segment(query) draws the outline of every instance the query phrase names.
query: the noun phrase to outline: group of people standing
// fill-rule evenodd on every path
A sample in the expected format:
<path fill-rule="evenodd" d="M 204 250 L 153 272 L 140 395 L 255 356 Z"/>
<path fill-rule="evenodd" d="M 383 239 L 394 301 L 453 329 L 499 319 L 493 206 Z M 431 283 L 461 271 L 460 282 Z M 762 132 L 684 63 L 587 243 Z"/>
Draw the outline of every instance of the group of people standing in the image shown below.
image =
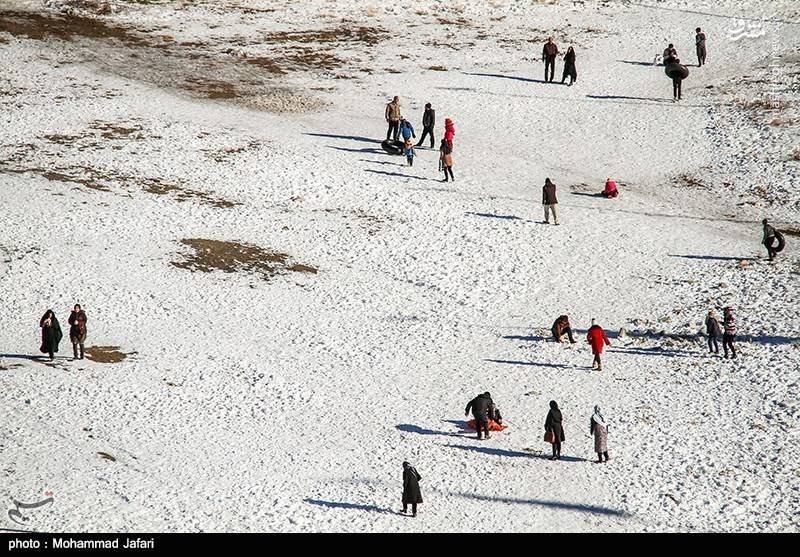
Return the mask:
<path fill-rule="evenodd" d="M 54 354 L 58 352 L 59 348 L 59 344 L 62 339 L 62 333 L 60 324 L 53 310 L 49 308 L 42 317 L 39 324 L 41 331 L 41 343 L 40 350 L 43 354 L 47 354 L 50 360 L 54 361 Z M 87 336 L 87 317 L 85 312 L 78 303 L 73 308 L 68 319 L 70 340 L 73 346 L 74 359 L 84 359 L 85 352 L 85 348 L 84 344 Z"/>
<path fill-rule="evenodd" d="M 411 140 L 416 137 L 412 124 L 402 116 L 401 109 L 400 96 L 395 96 L 391 102 L 387 103 L 385 111 L 385 119 L 388 124 L 386 140 L 392 140 L 398 142 L 401 135 L 403 139 L 403 153 L 406 157 L 408 166 L 412 166 L 415 155 L 415 147 L 421 147 L 426 138 L 430 136 L 430 148 L 434 149 L 435 139 L 434 129 L 436 121 L 436 114 L 430 102 L 426 104 L 422 119 L 423 131 L 419 140 L 415 145 Z M 439 170 L 444 173 L 444 182 L 454 181 L 453 168 L 453 154 L 455 131 L 454 122 L 449 118 L 445 118 L 444 136 L 441 142 L 439 152 Z"/>
<path fill-rule="evenodd" d="M 544 78 L 545 82 L 553 82 L 554 78 L 556 57 L 559 53 L 558 47 L 551 36 L 544 45 L 542 52 L 542 60 L 545 64 L 544 71 Z M 577 81 L 576 58 L 574 48 L 570 46 L 564 56 L 564 65 L 561 83 L 564 84 L 568 76 L 570 80 L 567 85 L 571 86 Z"/>
<path fill-rule="evenodd" d="M 665 73 L 673 80 L 673 96 L 674 100 L 682 100 L 682 82 L 688 75 L 688 68 L 681 64 L 676 48 L 671 42 L 663 52 L 663 63 L 665 67 Z M 706 35 L 699 26 L 695 30 L 695 44 L 698 63 L 698 67 L 705 65 L 706 57 Z"/>

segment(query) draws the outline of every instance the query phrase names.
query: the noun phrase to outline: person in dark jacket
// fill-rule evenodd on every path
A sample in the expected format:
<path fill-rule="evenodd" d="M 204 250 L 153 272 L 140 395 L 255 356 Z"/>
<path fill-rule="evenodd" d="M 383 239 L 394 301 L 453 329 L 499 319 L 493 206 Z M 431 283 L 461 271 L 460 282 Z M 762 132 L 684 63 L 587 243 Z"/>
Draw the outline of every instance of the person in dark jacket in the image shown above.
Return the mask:
<path fill-rule="evenodd" d="M 772 261 L 777 253 L 773 246 L 776 238 L 776 231 L 774 227 L 769 224 L 766 218 L 762 220 L 763 230 L 762 244 L 767 248 L 769 260 Z"/>
<path fill-rule="evenodd" d="M 419 480 L 421 480 L 421 476 L 413 466 L 409 462 L 405 461 L 403 463 L 403 494 L 402 492 L 403 513 L 407 513 L 407 507 L 410 503 L 412 507 L 412 516 L 416 518 L 417 512 L 417 505 L 423 502 L 419 485 Z"/>
<path fill-rule="evenodd" d="M 543 193 L 542 202 L 544 209 L 545 220 L 544 223 L 549 225 L 549 212 L 552 212 L 555 226 L 559 224 L 556 209 L 557 201 L 555 184 L 548 178 L 546 178 L 543 188 Z"/>
<path fill-rule="evenodd" d="M 663 62 L 665 66 L 678 58 L 677 51 L 672 43 L 670 43 L 663 53 Z"/>
<path fill-rule="evenodd" d="M 542 59 L 545 63 L 545 81 L 552 82 L 554 78 L 555 65 L 556 57 L 559 53 L 557 45 L 553 42 L 553 38 L 551 36 L 544 45 L 542 53 Z M 548 79 L 548 68 L 550 73 Z"/>
<path fill-rule="evenodd" d="M 454 177 L 452 169 L 453 164 L 452 145 L 446 139 L 442 139 L 440 146 L 440 150 L 439 167 L 440 171 L 444 171 L 444 182 L 448 182 L 450 177 L 454 182 Z"/>
<path fill-rule="evenodd" d="M 551 329 L 555 342 L 561 343 L 563 335 L 567 333 L 570 343 L 576 343 L 573 336 L 570 323 L 567 315 L 561 315 L 555 321 Z"/>
<path fill-rule="evenodd" d="M 699 26 L 696 30 L 696 49 L 698 61 L 698 67 L 699 67 L 705 64 L 706 54 L 706 35 L 702 32 Z"/>
<path fill-rule="evenodd" d="M 435 110 L 431 108 L 431 103 L 426 103 L 422 121 L 423 125 L 423 131 L 420 139 L 416 146 L 421 146 L 428 134 L 430 134 L 430 148 L 433 149 L 435 144 L 434 134 L 435 118 Z"/>
<path fill-rule="evenodd" d="M 683 78 L 680 73 L 676 72 L 670 75 L 673 83 L 673 100 L 682 100 L 682 84 Z M 674 60 L 674 64 L 680 65 L 680 60 L 676 58 Z"/>
<path fill-rule="evenodd" d="M 722 332 L 717 316 L 713 309 L 709 310 L 709 311 L 705 321 L 708 340 L 708 344 L 710 353 L 718 354 L 719 352 L 718 339 Z"/>
<path fill-rule="evenodd" d="M 568 76 L 570 79 L 568 86 L 572 86 L 577 79 L 576 58 L 574 48 L 570 45 L 564 57 L 564 66 L 561 83 L 564 84 Z"/>
<path fill-rule="evenodd" d="M 42 330 L 41 336 L 42 340 L 40 351 L 43 353 L 48 354 L 51 361 L 54 360 L 54 353 L 58 352 L 58 346 L 62 338 L 62 332 L 58 321 L 52 309 L 48 309 L 40 320 L 40 326 Z"/>
<path fill-rule="evenodd" d="M 73 349 L 74 359 L 84 359 L 84 345 L 87 334 L 86 321 L 87 323 L 87 316 L 79 304 L 76 304 L 73 309 L 68 320 L 70 327 L 69 334 Z M 80 357 L 79 355 L 80 348 Z"/>
<path fill-rule="evenodd" d="M 736 359 L 736 351 L 733 344 L 735 339 L 736 329 L 735 319 L 733 315 L 731 306 L 724 308 L 723 329 L 723 340 L 724 358 L 728 359 L 728 347 L 732 351 L 732 359 Z"/>
<path fill-rule="evenodd" d="M 465 416 L 469 416 L 470 408 L 475 419 L 478 439 L 482 439 L 482 429 L 485 433 L 485 438 L 488 439 L 491 437 L 489 429 L 488 419 L 489 413 L 494 414 L 495 406 L 488 391 L 471 400 L 465 407 Z"/>
<path fill-rule="evenodd" d="M 562 421 L 562 415 L 555 400 L 549 402 L 550 409 L 547 415 L 545 423 L 545 432 L 552 432 L 553 436 L 552 447 L 553 454 L 550 460 L 556 460 L 561 458 L 561 444 L 565 439 Z"/>

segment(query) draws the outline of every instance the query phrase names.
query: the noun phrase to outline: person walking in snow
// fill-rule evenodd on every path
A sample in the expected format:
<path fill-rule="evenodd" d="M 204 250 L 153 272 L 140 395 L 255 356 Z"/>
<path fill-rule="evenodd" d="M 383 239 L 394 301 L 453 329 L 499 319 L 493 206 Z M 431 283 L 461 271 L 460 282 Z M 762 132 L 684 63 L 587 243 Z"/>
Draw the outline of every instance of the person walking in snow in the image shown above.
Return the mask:
<path fill-rule="evenodd" d="M 557 45 L 554 42 L 551 36 L 544 45 L 542 52 L 542 60 L 545 64 L 545 82 L 552 82 L 554 78 L 555 65 L 556 57 L 559 53 Z M 548 76 L 548 68 L 549 70 L 549 79 Z"/>
<path fill-rule="evenodd" d="M 413 127 L 409 121 L 401 117 L 399 124 L 399 131 L 402 136 L 404 141 L 410 141 L 412 137 L 416 139 L 416 136 Z"/>
<path fill-rule="evenodd" d="M 676 58 L 671 64 L 676 69 L 668 75 L 672 79 L 673 85 L 673 100 L 682 100 L 682 82 L 685 77 L 679 70 L 686 67 L 680 64 L 680 60 Z"/>
<path fill-rule="evenodd" d="M 705 64 L 706 54 L 706 36 L 704 32 L 702 32 L 699 26 L 696 30 L 696 35 L 695 39 L 696 45 L 696 50 L 698 61 L 698 67 L 699 67 Z"/>
<path fill-rule="evenodd" d="M 562 414 L 556 402 L 551 400 L 549 404 L 550 408 L 545 421 L 545 431 L 546 439 L 550 439 L 553 454 L 550 460 L 557 460 L 561 458 L 561 443 L 565 441 L 564 431 L 562 423 Z"/>
<path fill-rule="evenodd" d="M 562 343 L 562 337 L 565 333 L 568 336 L 569 342 L 573 344 L 577 342 L 574 339 L 570 323 L 567 315 L 561 315 L 555 321 L 551 329 L 555 342 Z"/>
<path fill-rule="evenodd" d="M 710 353 L 719 354 L 718 338 L 722 333 L 719 321 L 715 312 L 713 309 L 709 310 L 709 311 L 705 321 L 708 340 L 708 344 Z"/>
<path fill-rule="evenodd" d="M 445 127 L 444 138 L 447 142 L 449 146 L 451 153 L 454 148 L 454 142 L 455 130 L 453 121 L 449 118 L 445 118 Z"/>
<path fill-rule="evenodd" d="M 609 177 L 608 177 L 606 181 L 604 189 L 601 195 L 607 198 L 616 198 L 619 194 L 616 182 Z"/>
<path fill-rule="evenodd" d="M 414 145 L 410 139 L 406 139 L 404 145 L 404 153 L 407 159 L 408 166 L 413 166 L 413 161 L 415 154 L 414 149 Z"/>
<path fill-rule="evenodd" d="M 465 408 L 465 417 L 468 416 L 471 410 L 476 423 L 477 435 L 478 440 L 482 439 L 482 431 L 485 432 L 485 440 L 491 437 L 489 429 L 488 419 L 489 413 L 494 414 L 495 406 L 488 391 L 477 396 L 468 403 Z"/>
<path fill-rule="evenodd" d="M 763 230 L 762 244 L 767 248 L 769 260 L 772 261 L 777 253 L 773 246 L 776 239 L 776 229 L 768 223 L 766 218 L 762 220 Z"/>
<path fill-rule="evenodd" d="M 732 358 L 736 360 L 736 351 L 733 343 L 735 339 L 736 329 L 735 318 L 733 315 L 733 311 L 731 307 L 724 308 L 723 329 L 723 340 L 724 358 L 728 359 L 728 349 L 729 347 L 732 354 Z"/>
<path fill-rule="evenodd" d="M 605 346 L 608 345 L 610 346 L 610 342 L 604 330 L 600 326 L 596 324 L 594 317 L 591 321 L 591 326 L 588 331 L 587 336 L 587 342 L 591 345 L 594 358 L 592 368 L 602 372 L 601 355 Z"/>
<path fill-rule="evenodd" d="M 543 193 L 542 202 L 544 209 L 545 220 L 544 223 L 549 225 L 549 213 L 552 212 L 555 226 L 559 224 L 556 210 L 556 206 L 558 203 L 556 195 L 556 185 L 548 178 L 546 178 L 543 188 Z"/>
<path fill-rule="evenodd" d="M 564 57 L 564 67 L 562 75 L 562 84 L 564 84 L 568 76 L 571 79 L 567 86 L 571 86 L 577 81 L 576 58 L 574 48 L 570 45 Z"/>
<path fill-rule="evenodd" d="M 400 102 L 399 96 L 395 96 L 391 102 L 386 104 L 385 116 L 388 126 L 386 140 L 392 139 L 397 142 L 399 135 L 399 124 L 401 119 Z"/>
<path fill-rule="evenodd" d="M 431 108 L 431 103 L 426 103 L 422 121 L 423 125 L 423 132 L 416 146 L 421 146 L 428 134 L 430 134 L 430 148 L 433 149 L 435 144 L 434 134 L 435 118 L 435 110 Z"/>
<path fill-rule="evenodd" d="M 440 170 L 444 170 L 444 182 L 448 182 L 448 175 L 454 182 L 454 177 L 452 169 L 453 163 L 452 150 L 452 146 L 446 139 L 442 139 L 440 147 L 440 155 L 439 164 Z"/>
<path fill-rule="evenodd" d="M 409 462 L 403 461 L 403 494 L 402 492 L 403 514 L 407 513 L 407 508 L 409 504 L 412 506 L 412 517 L 417 517 L 417 505 L 423 502 L 419 485 L 419 481 L 421 480 L 421 476 L 413 466 Z"/>
<path fill-rule="evenodd" d="M 73 349 L 74 359 L 84 359 L 84 345 L 87 334 L 87 327 L 86 329 L 87 318 L 86 314 L 82 309 L 80 305 L 76 304 L 73 309 L 68 320 L 70 327 L 69 334 Z"/>
<path fill-rule="evenodd" d="M 62 338 L 62 332 L 58 321 L 52 309 L 48 309 L 40 320 L 41 336 L 41 341 L 40 351 L 44 354 L 48 354 L 51 361 L 54 360 L 54 353 L 58 353 L 58 346 Z"/>
<path fill-rule="evenodd" d="M 594 445 L 595 451 L 598 455 L 598 459 L 595 463 L 602 463 L 604 457 L 606 463 L 609 459 L 607 443 L 608 427 L 602 414 L 599 406 L 595 404 L 593 413 L 590 419 L 590 435 L 594 435 Z"/>

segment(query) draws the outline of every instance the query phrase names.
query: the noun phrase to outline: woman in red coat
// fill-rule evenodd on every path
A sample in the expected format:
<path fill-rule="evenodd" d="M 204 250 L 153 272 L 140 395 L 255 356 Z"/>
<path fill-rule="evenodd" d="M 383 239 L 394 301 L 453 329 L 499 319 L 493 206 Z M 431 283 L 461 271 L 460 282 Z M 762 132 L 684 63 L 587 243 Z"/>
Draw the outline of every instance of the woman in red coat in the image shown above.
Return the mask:
<path fill-rule="evenodd" d="M 453 149 L 453 142 L 455 134 L 455 130 L 453 122 L 450 118 L 445 118 L 445 131 L 444 138 L 448 143 L 451 150 Z"/>
<path fill-rule="evenodd" d="M 594 355 L 594 359 L 592 368 L 602 372 L 602 367 L 600 357 L 606 344 L 610 346 L 610 342 L 606 334 L 602 328 L 595 323 L 595 319 L 592 319 L 592 324 L 588 331 L 587 340 L 592 347 L 592 351 Z"/>
<path fill-rule="evenodd" d="M 604 197 L 609 198 L 613 198 L 617 197 L 619 193 L 618 194 L 617 186 L 616 182 L 609 177 L 606 182 L 604 191 L 601 193 Z"/>

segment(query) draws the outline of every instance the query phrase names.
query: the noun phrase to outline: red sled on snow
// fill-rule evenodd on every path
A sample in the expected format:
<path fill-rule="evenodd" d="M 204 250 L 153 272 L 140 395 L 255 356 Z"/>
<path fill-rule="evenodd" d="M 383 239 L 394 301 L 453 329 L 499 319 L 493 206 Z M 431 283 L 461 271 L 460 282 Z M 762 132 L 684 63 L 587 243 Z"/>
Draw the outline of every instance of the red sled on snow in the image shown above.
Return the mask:
<path fill-rule="evenodd" d="M 499 424 L 489 418 L 488 422 L 490 431 L 501 431 L 507 428 L 509 426 Z M 476 431 L 476 421 L 473 419 L 467 422 L 468 427 Z"/>

